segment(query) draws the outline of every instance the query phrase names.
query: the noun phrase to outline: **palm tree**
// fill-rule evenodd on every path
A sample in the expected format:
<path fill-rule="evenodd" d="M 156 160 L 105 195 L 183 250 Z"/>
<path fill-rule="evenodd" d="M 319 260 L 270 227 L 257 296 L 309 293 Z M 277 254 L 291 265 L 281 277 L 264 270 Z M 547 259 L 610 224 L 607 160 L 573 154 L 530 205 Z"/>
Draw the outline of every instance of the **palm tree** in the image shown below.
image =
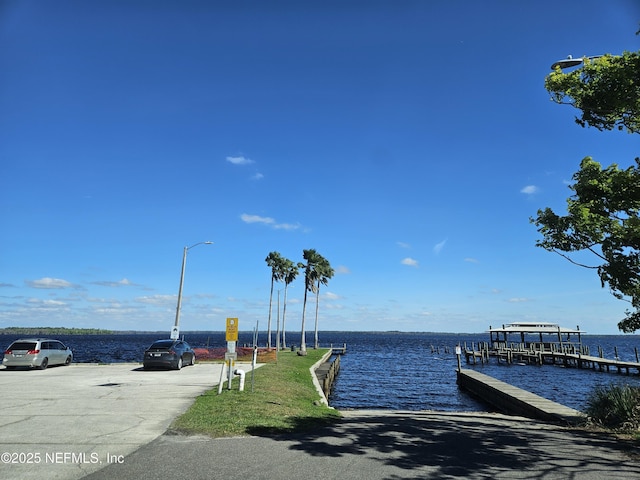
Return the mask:
<path fill-rule="evenodd" d="M 319 256 L 319 261 L 315 268 L 316 288 L 316 300 L 315 323 L 314 349 L 318 349 L 319 344 L 318 339 L 318 318 L 319 298 L 320 284 L 328 285 L 328 280 L 332 278 L 334 273 L 334 269 L 330 265 L 328 260 L 320 255 Z"/>
<path fill-rule="evenodd" d="M 271 269 L 271 285 L 270 294 L 269 311 L 267 331 L 267 347 L 271 348 L 271 329 L 272 307 L 272 302 L 274 282 L 277 282 L 282 280 L 281 276 L 283 259 L 279 253 L 274 251 L 269 253 L 265 260 L 267 264 Z"/>
<path fill-rule="evenodd" d="M 282 322 L 282 347 L 286 349 L 286 316 L 287 294 L 288 285 L 294 281 L 298 274 L 300 268 L 305 266 L 301 263 L 295 264 L 294 262 L 284 257 L 282 264 L 282 278 L 285 282 L 283 311 Z"/>
<path fill-rule="evenodd" d="M 306 355 L 305 326 L 305 320 L 307 297 L 307 292 L 315 293 L 316 289 L 316 270 L 315 268 L 320 258 L 319 254 L 314 249 L 309 249 L 307 250 L 303 250 L 303 259 L 307 261 L 307 263 L 302 265 L 305 270 L 305 286 L 303 306 L 301 332 L 301 343 L 300 350 L 302 355 Z"/>

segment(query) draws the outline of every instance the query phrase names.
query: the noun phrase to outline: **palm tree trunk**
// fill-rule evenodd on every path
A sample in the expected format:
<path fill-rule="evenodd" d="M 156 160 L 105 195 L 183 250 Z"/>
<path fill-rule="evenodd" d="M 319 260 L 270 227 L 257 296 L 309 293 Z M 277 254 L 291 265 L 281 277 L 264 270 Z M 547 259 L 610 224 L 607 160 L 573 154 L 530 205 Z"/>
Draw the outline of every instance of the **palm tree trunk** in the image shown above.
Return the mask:
<path fill-rule="evenodd" d="M 285 282 L 284 297 L 283 311 L 282 322 L 282 348 L 286 350 L 286 325 L 285 320 L 286 312 L 287 290 L 288 285 Z"/>
<path fill-rule="evenodd" d="M 300 348 L 301 352 L 306 352 L 305 333 L 305 317 L 307 298 L 307 289 L 305 288 L 302 317 L 301 334 L 301 344 Z"/>
<path fill-rule="evenodd" d="M 270 299 L 269 308 L 267 336 L 267 348 L 271 348 L 271 329 L 272 307 L 272 302 L 273 292 L 274 282 L 273 275 L 271 279 Z"/>
<path fill-rule="evenodd" d="M 320 281 L 318 281 L 317 289 L 316 294 L 316 299 L 315 320 L 315 336 L 314 349 L 318 349 L 319 347 L 318 334 L 318 315 L 319 301 L 319 297 Z"/>

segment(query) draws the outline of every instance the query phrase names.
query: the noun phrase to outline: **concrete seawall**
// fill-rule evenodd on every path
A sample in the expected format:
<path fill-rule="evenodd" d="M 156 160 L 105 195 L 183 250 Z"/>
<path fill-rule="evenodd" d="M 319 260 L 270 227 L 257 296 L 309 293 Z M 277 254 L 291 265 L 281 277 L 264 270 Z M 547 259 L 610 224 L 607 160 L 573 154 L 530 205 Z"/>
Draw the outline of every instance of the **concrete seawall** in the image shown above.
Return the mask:
<path fill-rule="evenodd" d="M 323 357 L 310 368 L 310 371 L 314 385 L 320 397 L 320 400 L 323 404 L 328 405 L 328 400 L 327 395 L 323 387 L 325 382 L 324 381 L 330 364 L 328 362 L 332 355 L 332 350 L 329 349 Z"/>
<path fill-rule="evenodd" d="M 522 416 L 529 418 L 564 424 L 576 425 L 584 423 L 586 419 L 585 415 L 578 411 L 557 403 L 473 370 L 459 369 L 457 379 L 459 387 L 500 411 L 504 413 Z"/>

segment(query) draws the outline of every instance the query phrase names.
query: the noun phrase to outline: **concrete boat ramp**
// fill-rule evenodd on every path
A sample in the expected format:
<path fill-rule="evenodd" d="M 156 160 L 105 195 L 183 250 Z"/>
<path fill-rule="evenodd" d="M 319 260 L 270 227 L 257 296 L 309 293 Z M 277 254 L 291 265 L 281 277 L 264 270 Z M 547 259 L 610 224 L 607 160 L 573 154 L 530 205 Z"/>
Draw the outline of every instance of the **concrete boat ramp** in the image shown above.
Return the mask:
<path fill-rule="evenodd" d="M 473 370 L 465 369 L 460 369 L 457 375 L 459 387 L 504 413 L 540 420 L 569 425 L 579 425 L 584 423 L 586 418 L 583 413 L 539 396 L 533 393 L 514 386 Z"/>

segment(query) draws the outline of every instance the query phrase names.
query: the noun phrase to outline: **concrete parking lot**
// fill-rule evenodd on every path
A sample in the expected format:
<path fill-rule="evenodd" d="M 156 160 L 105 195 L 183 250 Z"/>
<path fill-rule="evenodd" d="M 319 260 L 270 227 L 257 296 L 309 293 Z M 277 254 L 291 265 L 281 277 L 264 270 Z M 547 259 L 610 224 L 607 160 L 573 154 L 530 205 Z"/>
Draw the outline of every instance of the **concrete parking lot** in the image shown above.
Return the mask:
<path fill-rule="evenodd" d="M 51 367 L 45 370 L 9 370 L 0 366 L 0 390 L 2 397 L 0 423 L 0 478 L 25 480 L 46 478 L 72 480 L 81 478 L 111 463 L 123 462 L 125 457 L 165 432 L 172 421 L 192 404 L 196 397 L 219 383 L 221 364 L 202 363 L 175 371 L 156 370 L 144 371 L 139 364 L 75 364 L 65 367 Z M 237 365 L 248 372 L 251 365 Z"/>

